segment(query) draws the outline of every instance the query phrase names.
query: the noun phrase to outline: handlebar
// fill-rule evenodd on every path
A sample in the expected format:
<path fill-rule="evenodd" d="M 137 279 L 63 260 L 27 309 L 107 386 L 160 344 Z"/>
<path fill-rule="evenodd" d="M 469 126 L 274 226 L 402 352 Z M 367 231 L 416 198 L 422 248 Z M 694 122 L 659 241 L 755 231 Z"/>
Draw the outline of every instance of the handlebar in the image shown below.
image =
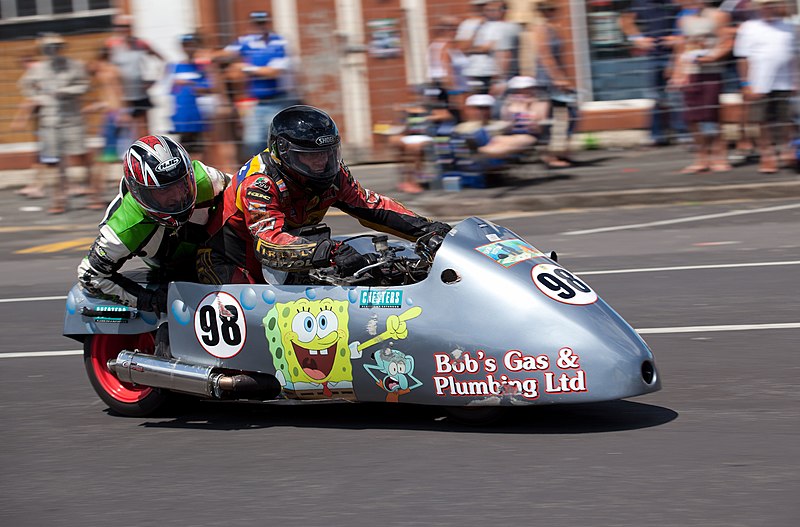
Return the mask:
<path fill-rule="evenodd" d="M 389 245 L 387 235 L 372 236 L 372 242 L 376 252 L 364 254 L 369 263 L 349 276 L 341 276 L 335 267 L 331 267 L 313 270 L 309 273 L 314 279 L 322 283 L 345 286 L 360 285 L 378 285 L 382 286 L 401 285 L 419 282 L 427 276 L 433 261 L 434 254 L 442 242 L 442 237 L 431 233 L 418 238 L 413 250 L 419 258 L 398 255 L 404 248 Z"/>

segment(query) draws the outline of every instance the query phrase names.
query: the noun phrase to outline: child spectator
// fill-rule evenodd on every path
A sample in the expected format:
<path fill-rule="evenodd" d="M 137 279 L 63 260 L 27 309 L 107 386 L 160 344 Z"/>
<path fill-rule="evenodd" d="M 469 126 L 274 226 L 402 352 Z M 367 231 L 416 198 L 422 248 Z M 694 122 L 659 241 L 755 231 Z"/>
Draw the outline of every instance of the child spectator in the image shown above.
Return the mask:
<path fill-rule="evenodd" d="M 537 82 L 535 78 L 528 76 L 517 76 L 510 79 L 507 86 L 508 94 L 501 110 L 501 119 L 511 123 L 509 134 L 523 134 L 531 136 L 538 140 L 542 132 L 542 124 L 548 117 L 550 106 L 545 93 L 543 98 L 537 91 Z"/>

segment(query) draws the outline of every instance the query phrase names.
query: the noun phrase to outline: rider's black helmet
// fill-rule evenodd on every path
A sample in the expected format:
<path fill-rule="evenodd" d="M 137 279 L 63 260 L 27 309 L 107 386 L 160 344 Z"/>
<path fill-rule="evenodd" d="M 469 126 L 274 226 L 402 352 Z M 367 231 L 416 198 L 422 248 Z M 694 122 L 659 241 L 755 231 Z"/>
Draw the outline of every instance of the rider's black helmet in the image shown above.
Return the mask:
<path fill-rule="evenodd" d="M 340 170 L 341 160 L 340 137 L 336 124 L 328 114 L 315 107 L 303 105 L 295 105 L 281 111 L 273 118 L 270 128 L 269 140 L 270 162 L 289 182 L 294 183 L 316 193 L 322 192 L 331 186 Z"/>

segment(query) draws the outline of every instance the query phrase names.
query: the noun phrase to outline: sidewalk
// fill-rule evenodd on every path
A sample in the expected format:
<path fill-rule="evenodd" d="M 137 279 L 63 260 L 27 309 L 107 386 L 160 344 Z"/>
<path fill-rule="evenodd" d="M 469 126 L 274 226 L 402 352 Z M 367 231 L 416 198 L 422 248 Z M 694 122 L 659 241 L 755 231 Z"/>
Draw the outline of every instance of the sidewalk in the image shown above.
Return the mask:
<path fill-rule="evenodd" d="M 354 177 L 370 190 L 397 198 L 416 211 L 434 217 L 460 217 L 510 211 L 539 211 L 560 209 L 728 200 L 800 197 L 800 175 L 792 169 L 783 169 L 775 174 L 759 174 L 757 163 L 742 164 L 725 173 L 679 174 L 681 169 L 692 162 L 692 154 L 685 146 L 672 146 L 656 148 L 624 148 L 576 152 L 576 166 L 567 169 L 549 170 L 539 163 L 521 164 L 513 167 L 500 186 L 484 189 L 465 188 L 459 192 L 431 190 L 415 195 L 401 193 L 395 190 L 400 167 L 393 164 L 359 165 L 350 166 Z M 10 195 L 13 189 L 21 188 L 35 173 L 31 170 L 0 171 L 0 192 Z M 116 190 L 121 172 L 119 167 L 108 166 L 107 171 L 109 200 Z M 70 179 L 83 177 L 82 170 L 70 170 Z M 17 201 L 21 206 L 27 202 L 20 196 Z"/>

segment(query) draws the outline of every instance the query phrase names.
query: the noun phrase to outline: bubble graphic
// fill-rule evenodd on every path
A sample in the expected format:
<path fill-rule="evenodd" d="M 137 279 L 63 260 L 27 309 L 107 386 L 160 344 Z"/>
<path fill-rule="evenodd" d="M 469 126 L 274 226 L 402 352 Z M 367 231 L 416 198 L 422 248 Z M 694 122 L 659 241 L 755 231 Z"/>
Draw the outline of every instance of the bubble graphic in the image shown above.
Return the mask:
<path fill-rule="evenodd" d="M 316 291 L 312 288 L 306 288 L 305 294 L 308 299 L 312 300 L 316 298 Z"/>
<path fill-rule="evenodd" d="M 248 310 L 252 310 L 256 307 L 257 299 L 257 294 L 253 288 L 248 287 L 242 290 L 241 294 L 239 299 L 244 309 Z"/>
<path fill-rule="evenodd" d="M 190 311 L 183 301 L 175 299 L 172 304 L 172 313 L 174 318 L 179 324 L 184 325 L 188 325 L 191 321 L 191 315 Z"/>
<path fill-rule="evenodd" d="M 276 295 L 274 291 L 270 289 L 268 289 L 262 292 L 262 298 L 264 302 L 270 305 L 274 304 L 276 300 Z"/>
<path fill-rule="evenodd" d="M 348 298 L 349 302 L 353 304 L 357 302 L 358 298 L 358 292 L 354 289 L 350 289 L 348 292 Z"/>

